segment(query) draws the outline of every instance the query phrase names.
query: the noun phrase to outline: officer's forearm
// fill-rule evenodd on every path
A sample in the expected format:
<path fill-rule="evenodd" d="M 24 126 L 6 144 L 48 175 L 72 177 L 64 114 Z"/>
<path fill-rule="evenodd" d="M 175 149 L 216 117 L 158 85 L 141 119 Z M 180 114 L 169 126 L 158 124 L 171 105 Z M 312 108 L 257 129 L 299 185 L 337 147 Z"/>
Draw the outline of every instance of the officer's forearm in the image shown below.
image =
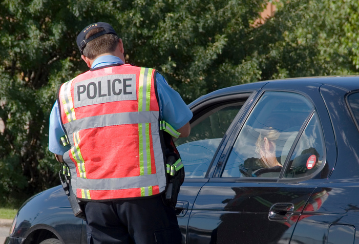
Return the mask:
<path fill-rule="evenodd" d="M 54 154 L 57 161 L 63 163 L 63 156 L 62 155 Z"/>
<path fill-rule="evenodd" d="M 177 130 L 180 134 L 181 133 L 179 137 L 188 137 L 190 133 L 191 129 L 189 122 L 182 127 Z"/>

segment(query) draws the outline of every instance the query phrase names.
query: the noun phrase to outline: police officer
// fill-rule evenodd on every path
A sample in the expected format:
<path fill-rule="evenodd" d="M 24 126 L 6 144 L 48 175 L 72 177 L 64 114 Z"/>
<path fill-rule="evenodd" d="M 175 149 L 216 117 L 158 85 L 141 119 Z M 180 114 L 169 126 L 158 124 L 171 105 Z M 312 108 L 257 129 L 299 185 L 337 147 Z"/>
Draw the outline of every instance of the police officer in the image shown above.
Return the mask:
<path fill-rule="evenodd" d="M 57 160 L 68 164 L 71 174 L 72 188 L 78 199 L 85 203 L 84 209 L 87 222 L 88 243 L 181 243 L 181 235 L 174 209 L 163 202 L 162 195 L 166 187 L 166 175 L 160 132 L 160 124 L 164 121 L 182 137 L 188 136 L 190 132 L 189 120 L 192 118 L 192 114 L 178 93 L 171 88 L 160 74 L 153 69 L 133 66 L 125 64 L 123 43 L 111 25 L 99 21 L 84 28 L 77 37 L 77 44 L 84 60 L 90 70 L 63 84 L 60 88 L 57 101 L 54 105 L 50 115 L 49 142 L 49 150 L 54 153 Z M 70 145 L 61 143 L 65 137 Z"/>

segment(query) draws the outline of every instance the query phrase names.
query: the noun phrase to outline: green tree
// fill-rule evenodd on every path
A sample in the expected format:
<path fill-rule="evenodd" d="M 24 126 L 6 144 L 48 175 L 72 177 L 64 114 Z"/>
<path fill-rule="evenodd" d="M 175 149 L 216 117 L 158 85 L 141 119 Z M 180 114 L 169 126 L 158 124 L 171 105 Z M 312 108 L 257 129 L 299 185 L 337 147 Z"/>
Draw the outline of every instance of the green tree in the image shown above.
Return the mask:
<path fill-rule="evenodd" d="M 0 117 L 5 125 L 5 130 L 0 135 L 0 204 L 13 199 L 21 201 L 28 196 L 59 183 L 57 173 L 60 167 L 48 150 L 48 119 L 59 85 L 86 68 L 80 61 L 80 57 L 74 42 L 77 32 L 96 18 L 112 22 L 116 21 L 106 10 L 104 1 L 48 1 L 36 0 L 32 1 L 7 0 L 0 2 L 0 60 Z"/>
<path fill-rule="evenodd" d="M 264 25 L 254 26 L 255 21 L 268 0 L 136 0 L 132 1 L 124 0 L 3 0 L 0 4 L 0 119 L 5 123 L 5 130 L 0 133 L 0 203 L 9 198 L 19 198 L 28 196 L 58 183 L 57 172 L 59 165 L 48 150 L 48 119 L 59 85 L 88 69 L 81 60 L 75 41 L 78 32 L 88 24 L 99 21 L 110 22 L 124 41 L 127 62 L 139 66 L 153 67 L 163 74 L 171 86 L 180 92 L 186 102 L 190 102 L 199 96 L 223 87 L 269 79 L 305 76 L 356 73 L 359 62 L 357 41 L 358 3 L 351 1 L 317 0 L 293 0 L 280 2 L 275 16 L 267 20 Z"/>

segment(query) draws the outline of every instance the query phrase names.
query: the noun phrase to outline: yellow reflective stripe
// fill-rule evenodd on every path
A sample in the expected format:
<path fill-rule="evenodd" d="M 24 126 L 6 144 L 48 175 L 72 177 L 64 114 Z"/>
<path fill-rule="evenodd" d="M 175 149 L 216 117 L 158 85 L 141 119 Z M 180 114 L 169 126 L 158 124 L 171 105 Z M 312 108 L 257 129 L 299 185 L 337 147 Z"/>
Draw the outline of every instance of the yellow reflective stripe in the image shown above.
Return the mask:
<path fill-rule="evenodd" d="M 144 175 L 144 159 L 143 136 L 143 124 L 138 124 L 139 142 L 139 159 L 140 175 Z M 139 112 L 143 110 L 143 90 L 144 82 L 145 68 L 141 68 L 140 72 L 139 81 L 138 103 L 138 110 Z M 141 196 L 142 194 L 142 188 L 141 190 Z"/>
<path fill-rule="evenodd" d="M 60 138 L 61 140 L 62 145 L 65 147 L 68 145 L 69 145 L 69 143 L 67 135 L 65 135 Z"/>
<path fill-rule="evenodd" d="M 85 162 L 82 156 L 79 145 L 80 141 L 80 139 L 79 132 L 77 132 L 76 131 L 74 140 L 76 143 L 76 150 L 78 151 L 78 155 L 81 162 L 80 166 L 81 168 L 81 170 L 84 174 L 84 178 L 86 178 Z"/>
<path fill-rule="evenodd" d="M 143 124 L 138 124 L 139 138 L 139 157 L 140 175 L 144 175 L 144 162 L 143 145 L 143 135 L 142 131 L 143 127 Z"/>
<path fill-rule="evenodd" d="M 151 92 L 151 87 L 152 73 L 153 69 L 148 69 L 147 77 L 146 94 L 146 111 L 150 111 Z"/>
<path fill-rule="evenodd" d="M 73 79 L 68 82 L 65 83 L 61 86 L 60 99 L 63 105 L 63 108 L 67 117 L 68 121 L 70 122 L 77 119 L 76 118 L 76 117 L 73 103 L 71 93 L 71 86 L 74 79 Z"/>
<path fill-rule="evenodd" d="M 161 121 L 160 122 L 160 129 L 163 130 L 168 133 L 173 137 L 177 138 L 179 137 L 181 133 L 180 133 L 173 128 L 170 124 L 163 120 Z"/>
<path fill-rule="evenodd" d="M 90 192 L 89 190 L 85 190 L 85 192 L 87 195 L 87 199 L 91 199 Z"/>
<path fill-rule="evenodd" d="M 150 124 L 148 123 L 141 123 L 143 124 L 138 124 L 139 140 L 139 159 L 140 175 L 148 175 L 152 173 L 151 170 L 151 161 L 150 140 Z"/>
<path fill-rule="evenodd" d="M 147 173 L 149 176 L 152 172 L 151 171 L 151 157 L 150 140 L 150 127 L 149 123 L 144 124 L 146 125 L 146 146 L 147 162 Z"/>
<path fill-rule="evenodd" d="M 145 68 L 141 68 L 140 73 L 139 80 L 139 84 L 138 101 L 138 111 L 142 111 L 143 103 L 143 90 L 144 80 L 144 76 Z"/>
<path fill-rule="evenodd" d="M 146 75 L 147 79 L 143 82 L 146 82 L 146 90 L 144 96 L 146 99 L 145 104 L 146 102 L 146 111 L 150 111 L 151 92 L 152 74 L 153 69 L 147 69 L 147 73 Z M 146 148 L 145 148 L 147 156 L 146 158 L 147 160 L 147 174 L 150 175 L 151 173 L 151 157 L 150 138 L 150 126 L 147 122 L 146 124 L 145 133 L 146 144 Z"/>
<path fill-rule="evenodd" d="M 173 165 L 177 167 L 178 164 L 182 162 L 183 161 L 179 158 Z"/>
<path fill-rule="evenodd" d="M 151 185 L 149 188 L 149 196 L 152 196 L 153 194 L 153 189 Z"/>
<path fill-rule="evenodd" d="M 153 194 L 153 186 L 148 186 L 150 187 L 143 187 L 139 188 L 141 189 L 141 196 L 152 196 Z"/>
<path fill-rule="evenodd" d="M 63 104 L 63 108 L 68 120 L 71 121 L 70 113 L 68 112 L 70 112 L 67 107 L 67 103 L 65 97 L 66 97 L 66 93 L 65 88 L 67 87 L 67 83 L 65 83 L 61 86 L 60 99 L 61 103 Z"/>
<path fill-rule="evenodd" d="M 91 199 L 90 192 L 91 191 L 87 190 L 81 189 L 81 195 L 83 199 Z"/>
<path fill-rule="evenodd" d="M 145 196 L 145 187 L 141 187 L 141 196 Z"/>
<path fill-rule="evenodd" d="M 139 157 L 140 175 L 151 174 L 151 159 L 150 136 L 150 123 L 143 123 L 138 125 L 139 139 Z M 138 105 L 138 112 L 146 111 L 150 111 L 151 88 L 152 78 L 152 73 L 153 69 L 141 68 L 140 72 L 139 81 Z"/>
<path fill-rule="evenodd" d="M 79 132 L 75 132 L 73 136 L 74 138 L 74 145 L 71 149 L 71 152 L 73 157 L 77 163 L 78 171 L 80 173 L 80 177 L 82 178 L 86 178 L 85 162 L 82 156 L 79 145 L 80 141 Z"/>

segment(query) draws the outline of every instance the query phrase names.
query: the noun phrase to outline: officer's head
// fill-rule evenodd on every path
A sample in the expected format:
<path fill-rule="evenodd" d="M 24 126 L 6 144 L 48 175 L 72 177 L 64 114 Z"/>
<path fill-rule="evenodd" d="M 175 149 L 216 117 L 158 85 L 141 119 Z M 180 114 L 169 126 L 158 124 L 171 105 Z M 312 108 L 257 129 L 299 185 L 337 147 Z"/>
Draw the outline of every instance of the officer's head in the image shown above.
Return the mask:
<path fill-rule="evenodd" d="M 117 34 L 110 24 L 103 22 L 99 22 L 90 25 L 86 27 L 78 34 L 77 39 L 77 44 L 80 51 L 83 59 L 89 66 L 88 61 L 92 61 L 102 54 L 109 53 L 116 56 L 123 58 L 123 46 L 122 41 Z"/>

